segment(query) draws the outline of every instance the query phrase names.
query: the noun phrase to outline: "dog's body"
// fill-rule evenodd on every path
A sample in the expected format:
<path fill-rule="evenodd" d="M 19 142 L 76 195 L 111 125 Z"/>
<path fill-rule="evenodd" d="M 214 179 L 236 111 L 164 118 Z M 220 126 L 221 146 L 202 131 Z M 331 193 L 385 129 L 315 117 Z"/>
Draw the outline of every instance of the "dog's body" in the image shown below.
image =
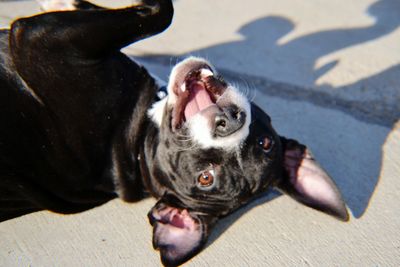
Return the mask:
<path fill-rule="evenodd" d="M 1 154 L 1 183 L 0 188 L 2 219 L 12 214 L 37 209 L 47 209 L 64 213 L 78 212 L 97 205 L 116 197 L 114 179 L 119 179 L 121 190 L 132 188 L 135 192 L 123 192 L 127 199 L 132 197 L 140 200 L 142 188 L 140 177 L 136 177 L 138 165 L 134 161 L 139 152 L 132 157 L 130 153 L 136 150 L 138 141 L 143 142 L 141 134 L 146 123 L 146 111 L 153 102 L 157 87 L 147 71 L 119 52 L 116 46 L 122 47 L 138 38 L 133 31 L 137 22 L 133 21 L 126 33 L 114 34 L 117 36 L 102 36 L 104 32 L 115 32 L 115 17 L 119 19 L 117 14 L 110 14 L 110 22 L 100 15 L 95 19 L 95 14 L 85 14 L 77 12 L 49 13 L 17 21 L 13 24 L 11 30 L 1 32 L 2 60 L 0 77 L 1 87 L 1 120 L 2 124 L 0 136 Z M 160 27 L 151 33 L 157 33 L 169 25 L 171 11 L 167 11 L 168 17 L 160 17 L 157 23 Z M 78 23 L 77 27 L 65 26 L 64 20 L 72 20 Z M 129 39 L 119 44 L 115 43 L 118 38 L 128 38 L 122 35 L 130 35 Z M 87 33 L 85 40 L 79 36 L 82 30 Z M 125 140 L 129 130 L 133 133 L 129 135 L 132 140 Z"/>
<path fill-rule="evenodd" d="M 246 99 L 238 90 L 221 79 L 211 65 L 202 59 L 191 58 L 177 65 L 172 72 L 168 87 L 169 97 L 154 103 L 158 85 L 148 72 L 119 51 L 124 46 L 162 31 L 169 26 L 173 12 L 171 1 L 161 0 L 152 5 L 144 4 L 124 9 L 107 10 L 83 1 L 70 1 L 78 11 L 49 13 L 15 21 L 11 28 L 0 32 L 0 124 L 0 220 L 4 220 L 34 211 L 45 209 L 61 213 L 75 213 L 94 207 L 116 197 L 129 201 L 141 200 L 147 192 L 160 200 L 148 215 L 154 228 L 153 247 L 160 249 L 164 265 L 175 265 L 188 260 L 202 248 L 212 227 L 219 218 L 232 212 L 272 186 L 277 188 L 305 204 L 345 220 L 349 218 L 339 192 L 329 177 L 316 163 L 306 148 L 295 141 L 279 137 L 272 128 L 269 117 L 261 110 Z"/>

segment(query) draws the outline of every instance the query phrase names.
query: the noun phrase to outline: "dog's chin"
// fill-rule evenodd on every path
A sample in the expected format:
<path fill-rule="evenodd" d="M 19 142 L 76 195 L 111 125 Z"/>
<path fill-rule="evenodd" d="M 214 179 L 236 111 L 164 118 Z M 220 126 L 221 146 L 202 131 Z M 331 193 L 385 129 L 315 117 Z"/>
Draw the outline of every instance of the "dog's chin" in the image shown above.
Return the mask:
<path fill-rule="evenodd" d="M 155 104 L 150 112 L 153 119 L 161 128 L 162 122 L 165 118 L 170 118 L 168 124 L 172 133 L 178 134 L 183 130 L 189 134 L 189 138 L 202 148 L 207 148 L 214 147 L 227 149 L 236 147 L 244 141 L 249 133 L 249 127 L 251 119 L 250 104 L 244 95 L 236 88 L 228 84 L 217 74 L 215 70 L 208 62 L 203 59 L 190 57 L 175 66 L 171 73 L 170 80 L 168 86 L 168 98 Z M 229 131 L 218 131 L 219 128 L 225 127 L 227 122 L 220 119 L 222 113 L 224 117 L 228 110 L 229 116 L 234 118 L 234 126 L 230 127 Z"/>

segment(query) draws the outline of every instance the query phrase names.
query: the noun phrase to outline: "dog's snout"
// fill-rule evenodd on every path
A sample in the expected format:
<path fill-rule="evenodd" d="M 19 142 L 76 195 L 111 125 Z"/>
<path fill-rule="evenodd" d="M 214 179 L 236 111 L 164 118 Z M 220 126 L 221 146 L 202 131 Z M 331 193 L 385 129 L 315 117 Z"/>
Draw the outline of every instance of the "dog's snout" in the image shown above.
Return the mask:
<path fill-rule="evenodd" d="M 215 117 L 215 135 L 219 137 L 224 137 L 228 136 L 232 134 L 238 130 L 244 125 L 246 117 L 246 113 L 238 108 L 236 107 L 226 107 L 228 108 L 223 108 L 220 113 L 218 113 Z"/>

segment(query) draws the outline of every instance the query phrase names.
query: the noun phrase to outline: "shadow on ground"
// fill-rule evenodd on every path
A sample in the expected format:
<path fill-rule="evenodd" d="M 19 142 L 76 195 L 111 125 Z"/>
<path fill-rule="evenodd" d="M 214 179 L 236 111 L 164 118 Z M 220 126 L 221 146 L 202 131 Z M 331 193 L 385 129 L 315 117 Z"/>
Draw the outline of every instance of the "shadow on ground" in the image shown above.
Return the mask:
<path fill-rule="evenodd" d="M 240 41 L 221 44 L 179 55 L 145 55 L 139 59 L 146 62 L 168 65 L 188 55 L 194 55 L 208 58 L 218 66 L 219 62 L 224 62 L 224 65 L 233 66 L 233 70 L 222 70 L 221 73 L 232 77 L 239 75 L 245 86 L 257 84 L 257 89 L 267 96 L 271 95 L 294 100 L 301 100 L 344 112 L 348 115 L 360 114 L 363 121 L 379 125 L 356 125 L 332 120 L 329 114 L 322 115 L 312 114 L 313 110 L 300 110 L 295 113 L 288 112 L 286 107 L 275 107 L 272 115 L 281 133 L 303 139 L 305 143 L 310 145 L 316 156 L 333 177 L 340 188 L 349 207 L 355 217 L 360 219 L 366 211 L 379 179 L 381 170 L 382 148 L 391 126 L 400 118 L 400 91 L 398 79 L 400 75 L 400 64 L 382 72 L 349 85 L 336 88 L 316 85 L 317 79 L 334 68 L 338 62 L 330 62 L 317 69 L 314 68 L 318 59 L 335 51 L 368 42 L 391 33 L 400 26 L 400 3 L 396 0 L 381 0 L 372 4 L 366 12 L 376 20 L 371 26 L 337 29 L 311 33 L 297 38 L 281 45 L 277 41 L 293 30 L 295 25 L 288 18 L 273 16 L 258 19 L 241 27 L 238 31 L 244 38 Z M 313 91 L 291 85 L 268 81 L 254 82 L 253 76 L 234 72 L 242 69 L 255 73 L 254 78 L 267 73 L 274 79 L 287 77 L 298 78 L 315 85 Z M 256 206 L 269 201 L 278 195 L 274 194 L 274 197 L 264 197 L 239 211 L 223 222 L 213 239 L 220 235 L 231 224 L 244 213 Z M 325 93 L 334 88 L 338 96 Z M 238 55 L 231 59 L 227 59 L 227 55 Z M 253 52 L 255 48 L 261 48 L 262 51 Z M 300 56 L 302 61 L 295 62 Z"/>
<path fill-rule="evenodd" d="M 272 116 L 280 133 L 292 137 L 298 138 L 303 142 L 310 145 L 316 156 L 336 181 L 351 211 L 356 218 L 361 218 L 367 209 L 380 178 L 382 155 L 382 148 L 390 129 L 354 121 L 354 125 L 330 117 L 329 113 L 325 114 L 315 114 L 313 109 L 302 110 L 294 108 L 290 113 L 289 109 L 301 102 L 301 100 L 334 109 L 339 109 L 351 116 L 353 106 L 359 104 L 358 111 L 366 112 L 370 109 L 384 120 L 380 125 L 391 126 L 400 117 L 398 77 L 400 77 L 400 64 L 373 76 L 360 80 L 353 84 L 333 89 L 345 95 L 359 95 L 362 99 L 367 95 L 377 96 L 370 101 L 349 101 L 342 105 L 334 102 L 346 101 L 341 98 L 335 98 L 330 95 L 324 95 L 324 91 L 331 89 L 325 86 L 319 87 L 316 93 L 289 85 L 262 80 L 259 84 L 252 81 L 251 76 L 243 75 L 244 84 L 256 84 L 258 88 L 267 98 L 271 95 L 294 100 L 291 105 L 274 107 L 263 105 Z M 253 71 L 256 78 L 259 73 L 267 73 L 274 79 L 283 76 L 301 79 L 313 84 L 323 75 L 333 69 L 338 62 L 330 62 L 314 70 L 317 59 L 339 50 L 371 41 L 391 33 L 400 26 L 400 3 L 396 0 L 380 0 L 371 5 L 367 12 L 375 18 L 375 23 L 365 27 L 340 29 L 318 32 L 302 36 L 283 44 L 279 44 L 279 40 L 293 30 L 295 26 L 293 22 L 284 17 L 272 16 L 259 19 L 241 27 L 238 32 L 244 37 L 242 41 L 221 44 L 188 53 L 209 58 L 217 64 L 222 61 L 228 61 L 237 70 L 244 69 Z M 211 243 L 244 213 L 280 195 L 274 193 L 262 197 L 223 220 L 211 238 Z M 149 55 L 139 58 L 145 62 L 161 63 L 170 65 L 171 59 L 187 56 L 183 55 Z M 263 50 L 256 53 L 247 53 L 256 47 Z M 300 54 L 302 58 L 301 63 L 295 61 Z M 238 55 L 231 59 L 227 59 L 227 55 Z"/>

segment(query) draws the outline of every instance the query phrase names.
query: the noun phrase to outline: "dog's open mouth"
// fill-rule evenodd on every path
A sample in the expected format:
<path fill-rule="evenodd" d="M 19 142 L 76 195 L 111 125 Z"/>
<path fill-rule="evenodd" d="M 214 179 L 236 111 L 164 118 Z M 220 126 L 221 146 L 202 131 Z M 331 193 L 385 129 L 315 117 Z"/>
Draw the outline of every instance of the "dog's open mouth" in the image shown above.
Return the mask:
<path fill-rule="evenodd" d="M 215 75 L 209 66 L 204 64 L 188 70 L 181 70 L 187 73 L 181 73 L 180 76 L 184 77 L 181 81 L 176 83 L 174 87 L 174 92 L 177 97 L 177 100 L 174 107 L 172 121 L 172 127 L 175 129 L 179 129 L 183 123 L 202 111 L 216 104 L 220 96 L 225 92 L 227 85 L 220 76 Z"/>
<path fill-rule="evenodd" d="M 163 121 L 168 124 L 167 128 L 173 133 L 178 131 L 181 133 L 175 136 L 183 136 L 192 143 L 198 144 L 202 148 L 219 147 L 230 149 L 238 146 L 245 140 L 249 133 L 249 127 L 251 120 L 251 112 L 250 103 L 244 94 L 242 94 L 238 88 L 226 82 L 218 75 L 216 71 L 206 60 L 200 58 L 190 57 L 175 66 L 172 70 L 167 88 L 169 97 L 156 103 L 148 113 L 159 126 Z"/>

